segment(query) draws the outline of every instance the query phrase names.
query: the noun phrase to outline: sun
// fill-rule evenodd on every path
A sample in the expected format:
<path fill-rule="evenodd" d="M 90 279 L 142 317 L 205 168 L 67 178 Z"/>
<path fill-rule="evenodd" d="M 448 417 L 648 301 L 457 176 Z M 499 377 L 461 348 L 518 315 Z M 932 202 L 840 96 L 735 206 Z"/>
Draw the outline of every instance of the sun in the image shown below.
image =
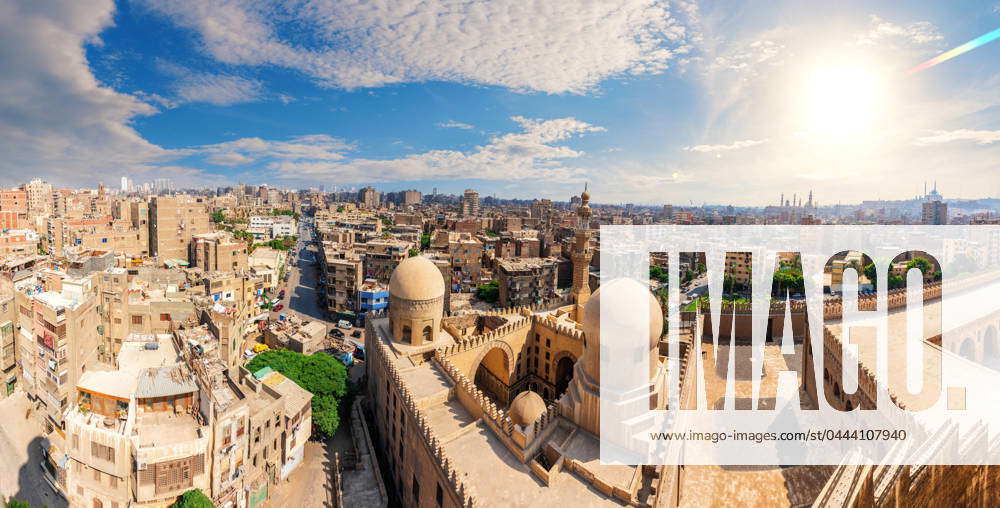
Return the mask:
<path fill-rule="evenodd" d="M 863 67 L 829 67 L 815 70 L 805 83 L 802 107 L 804 126 L 808 133 L 839 137 L 847 137 L 862 134 L 870 129 L 882 104 L 881 82 L 877 74 Z"/>

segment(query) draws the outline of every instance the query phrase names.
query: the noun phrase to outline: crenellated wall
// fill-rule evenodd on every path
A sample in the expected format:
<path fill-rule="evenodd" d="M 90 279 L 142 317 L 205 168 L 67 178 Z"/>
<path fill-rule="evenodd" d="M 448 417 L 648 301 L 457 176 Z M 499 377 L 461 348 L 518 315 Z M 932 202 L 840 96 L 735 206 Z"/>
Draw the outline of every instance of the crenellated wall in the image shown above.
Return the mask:
<path fill-rule="evenodd" d="M 460 506 L 470 508 L 478 504 L 473 490 L 463 482 L 460 473 L 452 465 L 452 460 L 445 455 L 440 439 L 431 427 L 407 385 L 402 379 L 398 368 L 392 360 L 393 354 L 379 337 L 368 337 L 370 364 L 369 369 L 375 366 L 374 379 L 370 379 L 370 393 L 377 394 L 381 386 L 391 386 L 397 391 L 402 410 L 405 415 L 406 425 L 415 429 L 429 456 L 438 470 L 438 475 L 450 488 L 454 497 Z M 388 429 L 382 428 L 378 430 L 384 435 Z M 369 326 L 368 330 L 373 331 L 375 327 Z M 368 374 L 373 374 L 371 369 Z"/>

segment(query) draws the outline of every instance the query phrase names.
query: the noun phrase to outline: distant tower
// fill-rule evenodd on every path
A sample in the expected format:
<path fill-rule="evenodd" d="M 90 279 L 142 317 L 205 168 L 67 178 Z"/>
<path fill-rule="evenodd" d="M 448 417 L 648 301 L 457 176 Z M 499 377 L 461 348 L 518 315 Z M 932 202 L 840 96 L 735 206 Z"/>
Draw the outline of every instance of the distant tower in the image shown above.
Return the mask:
<path fill-rule="evenodd" d="M 806 205 L 807 208 L 813 208 L 813 192 L 814 191 L 810 190 L 808 195 L 808 199 Z"/>
<path fill-rule="evenodd" d="M 784 206 L 785 204 L 784 195 L 782 191 L 781 196 L 779 202 L 779 207 Z"/>
<path fill-rule="evenodd" d="M 576 307 L 578 319 L 581 314 L 584 305 L 591 295 L 591 290 L 589 284 L 589 267 L 593 255 L 590 248 L 590 224 L 591 210 L 589 206 L 590 195 L 585 184 L 585 189 L 581 195 L 581 205 L 577 208 L 578 224 L 575 234 L 575 244 L 572 258 L 573 268 L 573 284 L 571 294 Z"/>
<path fill-rule="evenodd" d="M 126 176 L 122 176 L 121 179 L 121 191 L 126 192 L 128 191 L 128 179 Z"/>

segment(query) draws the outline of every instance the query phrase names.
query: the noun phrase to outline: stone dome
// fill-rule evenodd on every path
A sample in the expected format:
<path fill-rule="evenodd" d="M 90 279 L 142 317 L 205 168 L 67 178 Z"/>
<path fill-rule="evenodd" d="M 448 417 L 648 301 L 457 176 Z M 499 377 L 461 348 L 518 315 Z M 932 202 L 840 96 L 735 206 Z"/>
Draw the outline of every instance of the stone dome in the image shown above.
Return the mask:
<path fill-rule="evenodd" d="M 595 291 L 584 306 L 582 319 L 585 347 L 581 360 L 584 369 L 588 376 L 596 382 L 600 382 L 600 333 L 602 292 L 607 295 L 609 308 L 604 310 L 605 317 L 611 321 L 609 324 L 624 333 L 634 334 L 643 333 L 648 337 L 648 348 L 650 352 L 650 377 L 655 373 L 657 358 L 656 347 L 662 332 L 663 322 L 662 307 L 646 286 L 632 279 L 617 279 L 602 286 Z M 649 302 L 649 330 L 640 329 L 641 325 L 629 319 L 631 314 L 630 309 L 643 298 L 647 298 Z M 621 354 L 629 354 L 626 350 Z"/>
<path fill-rule="evenodd" d="M 389 283 L 389 292 L 392 297 L 418 301 L 443 298 L 445 291 L 444 281 L 441 272 L 429 259 L 421 256 L 414 256 L 403 260 L 392 273 Z"/>
<path fill-rule="evenodd" d="M 521 393 L 516 396 L 511 403 L 508 412 L 513 423 L 522 426 L 526 426 L 532 424 L 547 410 L 543 399 L 536 393 L 530 390 Z"/>

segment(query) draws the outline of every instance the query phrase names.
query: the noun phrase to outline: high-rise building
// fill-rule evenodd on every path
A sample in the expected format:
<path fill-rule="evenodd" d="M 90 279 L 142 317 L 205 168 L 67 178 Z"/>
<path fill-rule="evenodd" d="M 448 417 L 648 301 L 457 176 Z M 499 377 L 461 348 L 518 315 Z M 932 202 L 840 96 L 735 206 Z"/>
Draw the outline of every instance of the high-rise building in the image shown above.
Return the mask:
<path fill-rule="evenodd" d="M 948 223 L 948 217 L 947 204 L 941 201 L 927 201 L 922 204 L 922 218 L 921 223 L 927 225 L 942 225 Z"/>
<path fill-rule="evenodd" d="M 374 187 L 368 186 L 361 189 L 358 196 L 359 203 L 362 208 L 371 209 L 375 209 L 379 207 L 380 203 L 380 196 L 378 191 Z"/>
<path fill-rule="evenodd" d="M 403 192 L 403 204 L 406 205 L 416 204 L 420 204 L 422 200 L 422 192 L 415 190 L 407 190 Z"/>
<path fill-rule="evenodd" d="M 149 233 L 150 255 L 164 258 L 188 260 L 189 245 L 194 235 L 212 231 L 208 211 L 203 198 L 181 195 L 179 196 L 153 196 L 149 203 Z"/>
<path fill-rule="evenodd" d="M 52 186 L 41 179 L 35 179 L 27 183 L 22 185 L 22 189 L 27 193 L 28 213 L 31 215 L 46 215 L 52 213 Z"/>
<path fill-rule="evenodd" d="M 479 195 L 474 189 L 466 189 L 464 192 L 462 202 L 462 216 L 477 216 L 480 211 L 480 206 Z"/>

